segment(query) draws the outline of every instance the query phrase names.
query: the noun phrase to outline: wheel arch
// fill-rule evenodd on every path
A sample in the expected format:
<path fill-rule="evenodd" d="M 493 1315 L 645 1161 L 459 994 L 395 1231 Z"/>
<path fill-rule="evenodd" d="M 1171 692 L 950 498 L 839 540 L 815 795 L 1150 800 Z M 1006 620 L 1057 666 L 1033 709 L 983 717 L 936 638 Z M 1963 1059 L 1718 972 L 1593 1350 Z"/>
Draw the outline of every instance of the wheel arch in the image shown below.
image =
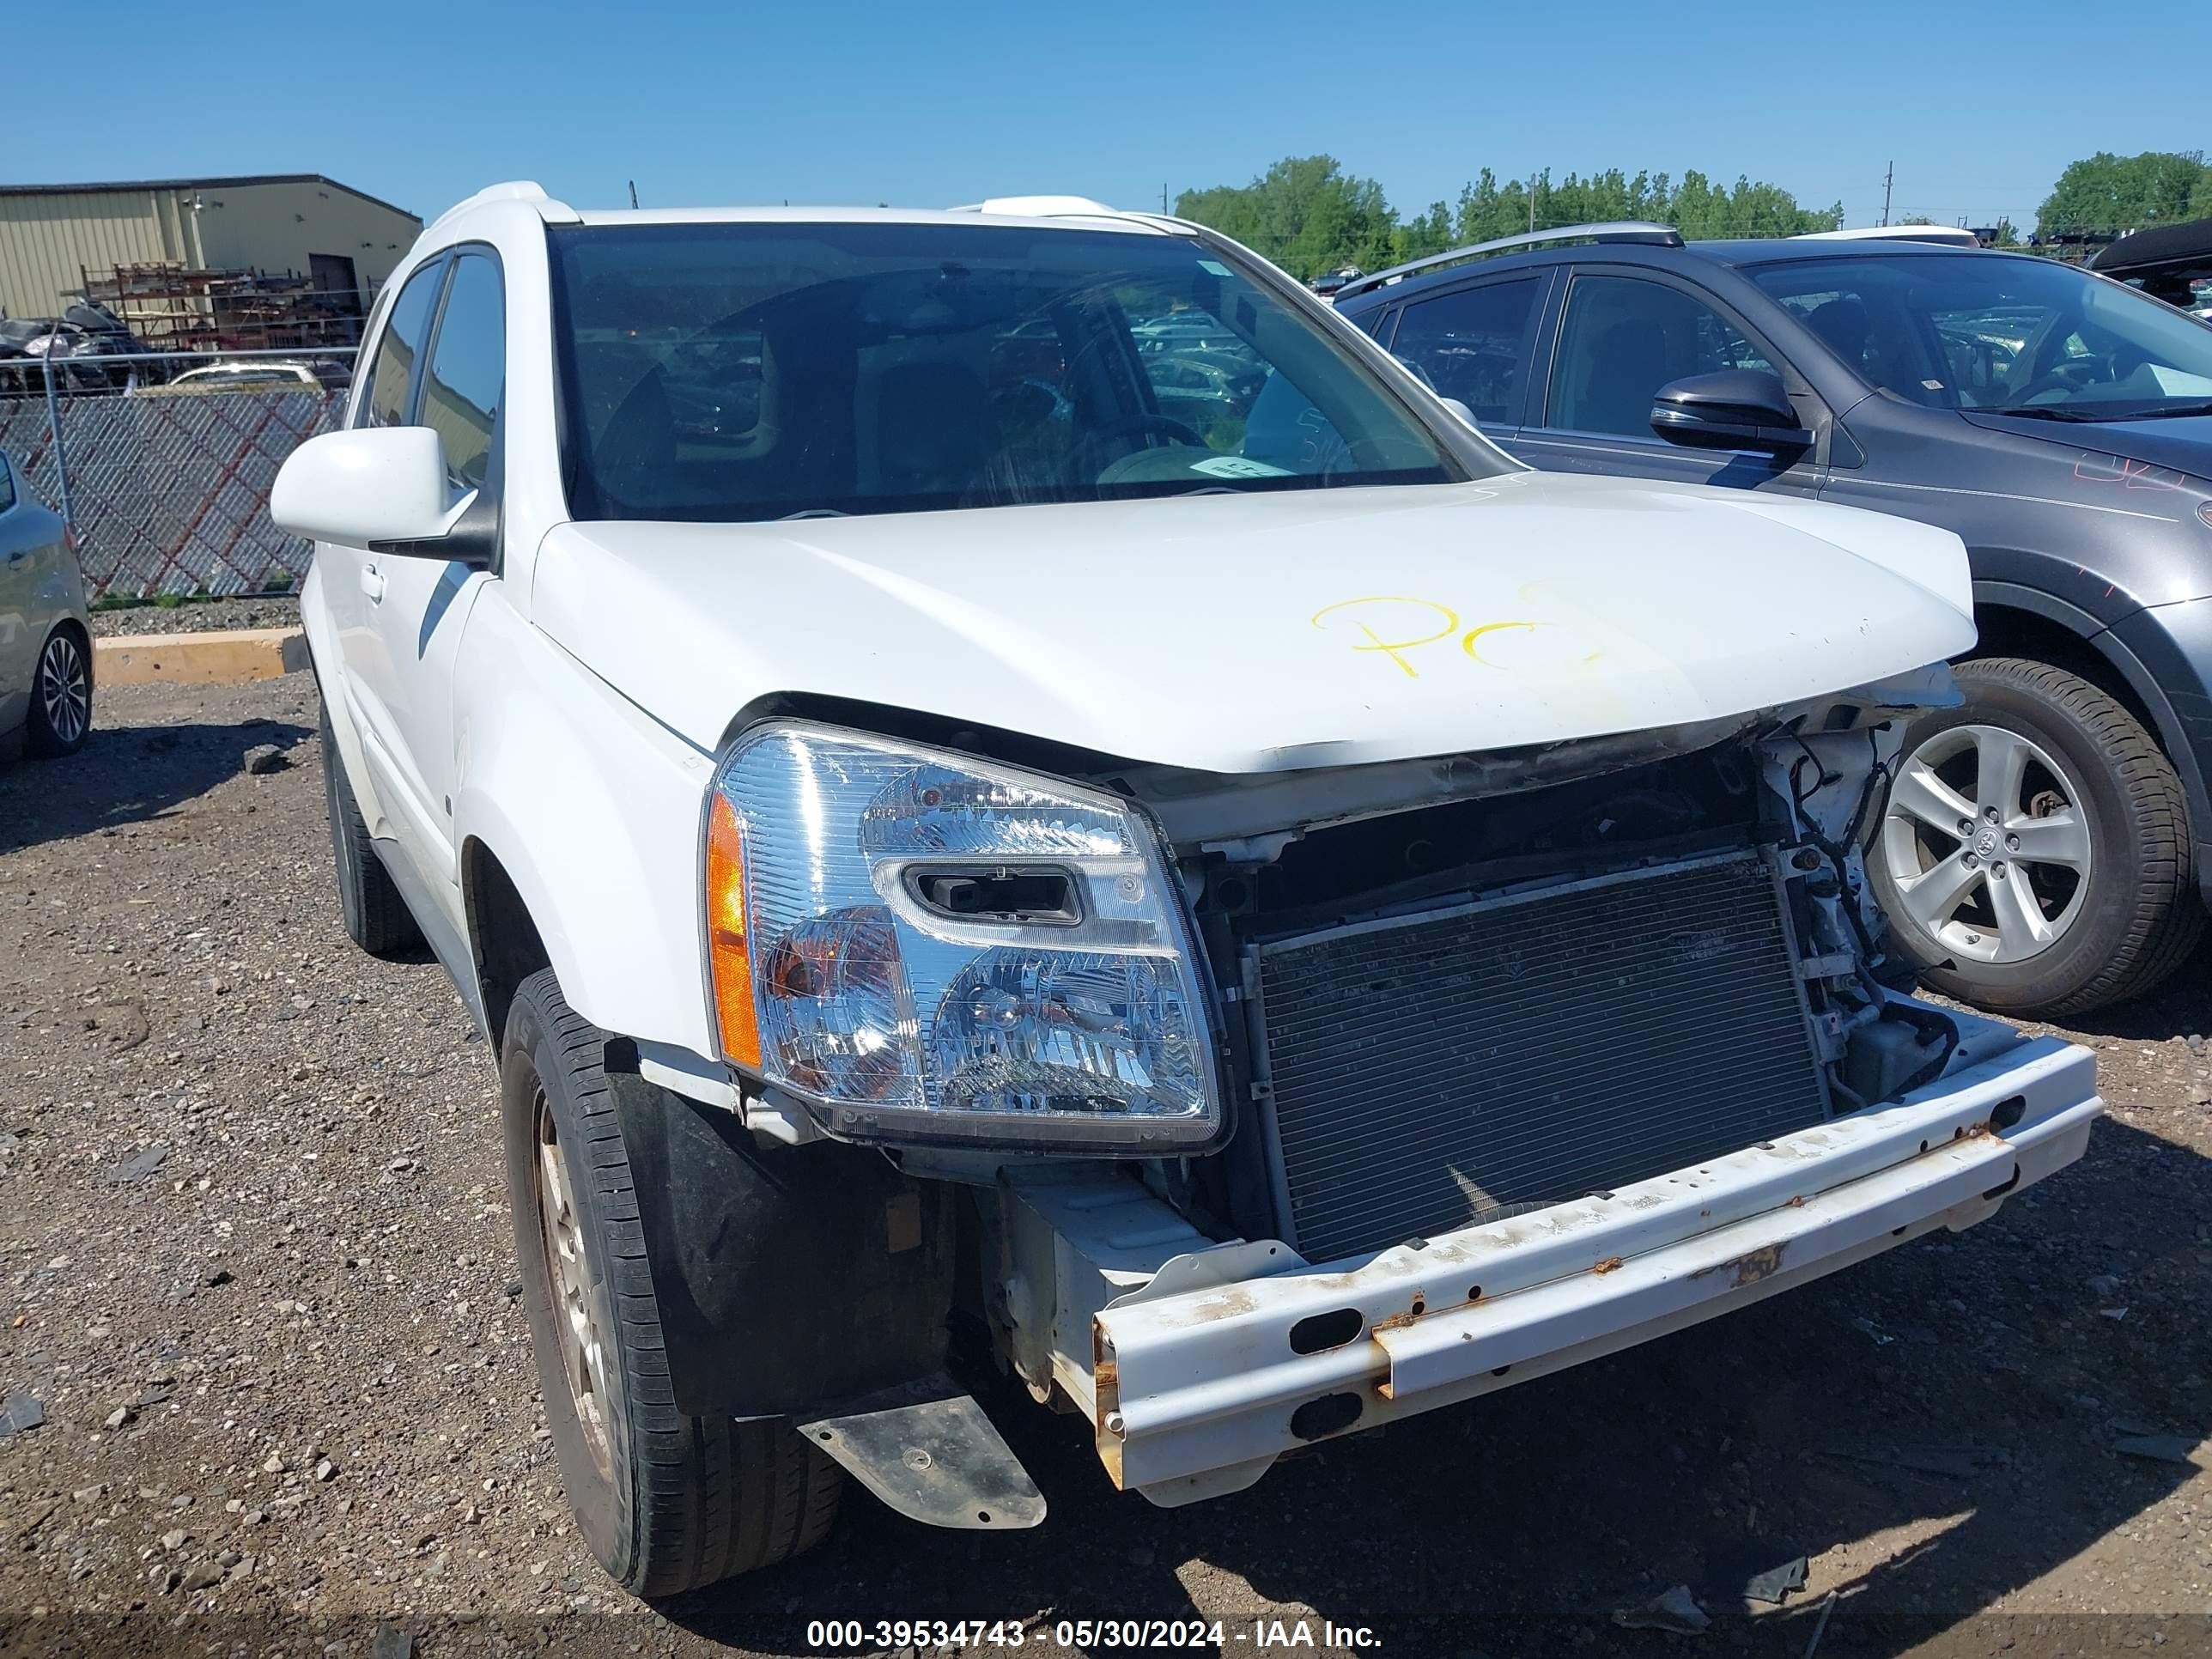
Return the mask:
<path fill-rule="evenodd" d="M 66 634 L 76 642 L 82 658 L 88 696 L 97 691 L 97 680 L 93 638 L 86 623 L 75 615 L 64 613 L 49 628 L 39 646 L 41 658 L 46 647 L 57 635 Z"/>
<path fill-rule="evenodd" d="M 460 872 L 463 905 L 472 963 L 478 981 L 487 1027 L 486 1036 L 495 1058 L 502 1054 L 507 1014 L 518 989 L 532 974 L 556 965 L 526 900 L 496 852 L 482 837 L 470 836 L 461 847 Z"/>
<path fill-rule="evenodd" d="M 2177 713 L 2155 675 L 2102 620 L 2045 592 L 2011 583 L 1977 580 L 1974 588 L 1978 642 L 1966 657 L 2017 656 L 2047 661 L 2093 684 L 2118 701 L 2154 736 L 2180 777 L 2193 819 L 2200 825 L 2212 820 L 2205 776 Z"/>

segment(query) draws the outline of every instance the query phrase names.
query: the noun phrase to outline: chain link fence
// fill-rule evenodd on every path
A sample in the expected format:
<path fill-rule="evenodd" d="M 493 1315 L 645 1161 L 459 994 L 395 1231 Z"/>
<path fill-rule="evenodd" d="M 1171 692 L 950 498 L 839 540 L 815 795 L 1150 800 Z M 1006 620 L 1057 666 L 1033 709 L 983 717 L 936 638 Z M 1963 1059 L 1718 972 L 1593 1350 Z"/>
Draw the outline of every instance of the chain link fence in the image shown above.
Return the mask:
<path fill-rule="evenodd" d="M 316 347 L 312 352 L 138 353 L 121 366 L 17 363 L 0 383 L 0 447 L 15 456 L 33 488 L 69 520 L 92 596 L 146 599 L 165 594 L 234 596 L 294 587 L 308 569 L 313 544 L 281 532 L 268 518 L 268 497 L 279 466 L 298 443 L 341 423 L 354 349 Z"/>

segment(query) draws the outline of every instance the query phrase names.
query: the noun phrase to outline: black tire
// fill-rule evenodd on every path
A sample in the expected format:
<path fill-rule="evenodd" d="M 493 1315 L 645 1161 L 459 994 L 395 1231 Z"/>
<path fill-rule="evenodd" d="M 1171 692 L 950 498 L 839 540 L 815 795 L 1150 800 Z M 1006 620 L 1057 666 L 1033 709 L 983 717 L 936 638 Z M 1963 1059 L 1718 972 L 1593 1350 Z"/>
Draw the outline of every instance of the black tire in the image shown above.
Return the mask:
<path fill-rule="evenodd" d="M 378 854 L 373 849 L 369 832 L 345 773 L 326 703 L 320 715 L 320 746 L 325 781 L 326 808 L 343 925 L 348 936 L 366 952 L 382 958 L 419 950 L 424 942 L 420 928 Z"/>
<path fill-rule="evenodd" d="M 92 657 L 88 637 L 73 621 L 57 625 L 43 645 L 33 669 L 26 733 L 26 751 L 36 757 L 57 757 L 76 753 L 88 739 L 92 722 L 93 703 Z"/>
<path fill-rule="evenodd" d="M 509 1009 L 501 1066 L 507 1183 L 520 1271 L 549 1426 L 571 1508 L 585 1540 L 606 1571 L 627 1589 L 645 1598 L 674 1595 L 781 1561 L 816 1546 L 833 1525 L 843 1482 L 842 1472 L 780 1420 L 691 1418 L 676 1407 L 629 1161 L 603 1060 L 606 1035 L 568 1007 L 550 969 L 524 981 Z M 571 1383 L 544 1210 L 543 1150 L 549 1134 L 556 1146 L 571 1211 L 588 1284 L 580 1298 L 563 1291 L 562 1307 L 590 1306 L 603 1359 L 587 1399 Z"/>
<path fill-rule="evenodd" d="M 2069 773 L 2088 831 L 2089 872 L 2075 919 L 2037 955 L 2012 963 L 1980 962 L 1950 951 L 1908 916 L 1887 862 L 1879 824 L 1869 846 L 1870 873 L 1899 949 L 1922 967 L 1923 981 L 1945 994 L 1996 1012 L 2054 1019 L 2140 995 L 2169 975 L 2188 957 L 2203 931 L 2206 914 L 2197 891 L 2186 799 L 2180 781 L 2154 738 L 2125 708 L 2094 684 L 2053 665 L 2022 659 L 1991 658 L 1958 664 L 1955 672 L 1966 703 L 1916 720 L 1903 739 L 1905 757 L 1945 730 L 1963 726 L 1994 726 L 2027 738 Z"/>

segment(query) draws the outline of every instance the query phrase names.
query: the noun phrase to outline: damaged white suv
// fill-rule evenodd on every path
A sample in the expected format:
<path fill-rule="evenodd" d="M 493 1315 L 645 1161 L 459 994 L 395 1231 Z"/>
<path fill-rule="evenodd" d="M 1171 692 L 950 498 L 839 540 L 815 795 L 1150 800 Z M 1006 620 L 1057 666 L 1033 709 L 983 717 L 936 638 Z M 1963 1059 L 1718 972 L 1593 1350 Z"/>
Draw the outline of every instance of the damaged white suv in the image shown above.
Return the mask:
<path fill-rule="evenodd" d="M 562 1474 L 586 1538 L 623 1585 L 655 1595 L 781 1559 L 823 1534 L 847 1473 L 902 1513 L 951 1528 L 1035 1525 L 1044 1500 L 947 1364 L 956 1326 L 1044 1401 L 1079 1415 L 1115 1482 L 1170 1505 L 1245 1488 L 1286 1452 L 1514 1384 L 1771 1295 L 1932 1230 L 1967 1226 L 2081 1152 L 2100 1105 L 2088 1053 L 1906 995 L 1858 853 L 1906 713 L 1954 699 L 1945 660 L 1972 642 L 1966 558 L 1950 533 L 1853 510 L 1660 483 L 1531 472 L 1505 458 L 1328 308 L 1243 249 L 1188 223 L 1048 198 L 951 211 L 575 212 L 530 185 L 502 185 L 434 223 L 379 303 L 346 428 L 301 447 L 276 486 L 277 520 L 319 544 L 304 610 L 324 700 L 331 829 L 347 929 L 372 951 L 428 941 L 495 1046 L 520 1269 Z"/>

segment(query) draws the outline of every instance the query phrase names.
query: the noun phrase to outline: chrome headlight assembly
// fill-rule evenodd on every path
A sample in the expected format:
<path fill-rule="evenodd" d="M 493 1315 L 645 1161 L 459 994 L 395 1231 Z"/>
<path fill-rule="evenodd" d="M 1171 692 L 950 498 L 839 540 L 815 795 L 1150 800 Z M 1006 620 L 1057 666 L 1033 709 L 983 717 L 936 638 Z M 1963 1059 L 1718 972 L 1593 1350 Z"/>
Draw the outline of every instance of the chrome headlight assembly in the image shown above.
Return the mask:
<path fill-rule="evenodd" d="M 1179 889 L 1148 822 L 1109 793 L 962 756 L 812 724 L 777 721 L 744 733 L 718 767 L 709 805 L 704 873 L 709 966 L 724 1059 L 805 1101 L 833 1136 L 854 1140 L 1156 1156 L 1207 1149 L 1224 1131 L 1205 991 Z"/>

